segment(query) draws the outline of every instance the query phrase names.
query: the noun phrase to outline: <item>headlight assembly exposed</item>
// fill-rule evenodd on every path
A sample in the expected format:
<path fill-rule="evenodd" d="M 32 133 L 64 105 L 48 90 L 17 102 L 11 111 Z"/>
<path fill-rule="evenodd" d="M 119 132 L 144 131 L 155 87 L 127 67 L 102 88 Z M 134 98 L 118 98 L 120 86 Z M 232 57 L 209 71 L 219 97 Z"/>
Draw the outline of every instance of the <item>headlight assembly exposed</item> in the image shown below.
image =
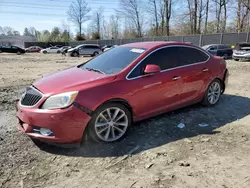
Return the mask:
<path fill-rule="evenodd" d="M 50 97 L 46 100 L 42 106 L 42 109 L 58 109 L 67 107 L 71 105 L 74 101 L 78 93 L 78 91 L 75 91 L 71 92 L 63 93 L 55 95 L 54 95 Z"/>

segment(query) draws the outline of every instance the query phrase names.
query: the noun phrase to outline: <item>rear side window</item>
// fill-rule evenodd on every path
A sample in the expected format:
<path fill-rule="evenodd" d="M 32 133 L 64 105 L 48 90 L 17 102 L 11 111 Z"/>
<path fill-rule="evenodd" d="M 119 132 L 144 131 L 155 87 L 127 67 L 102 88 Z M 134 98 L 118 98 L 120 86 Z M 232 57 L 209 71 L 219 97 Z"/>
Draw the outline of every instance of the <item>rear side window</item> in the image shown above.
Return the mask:
<path fill-rule="evenodd" d="M 97 46 L 92 45 L 89 45 L 85 46 L 85 48 L 90 49 L 99 49 L 99 47 Z"/>
<path fill-rule="evenodd" d="M 182 66 L 198 63 L 207 61 L 209 58 L 209 56 L 205 53 L 200 50 L 196 49 L 197 48 L 183 47 L 179 47 L 180 64 Z"/>
<path fill-rule="evenodd" d="M 165 70 L 177 67 L 179 66 L 179 58 L 178 47 L 168 47 L 156 51 L 151 54 L 142 61 L 129 75 L 128 78 L 134 78 L 143 75 L 143 72 L 147 64 L 152 64 L 158 65 L 161 69 L 161 70 Z"/>
<path fill-rule="evenodd" d="M 218 48 L 218 46 L 212 46 L 208 49 L 211 50 L 217 50 Z"/>

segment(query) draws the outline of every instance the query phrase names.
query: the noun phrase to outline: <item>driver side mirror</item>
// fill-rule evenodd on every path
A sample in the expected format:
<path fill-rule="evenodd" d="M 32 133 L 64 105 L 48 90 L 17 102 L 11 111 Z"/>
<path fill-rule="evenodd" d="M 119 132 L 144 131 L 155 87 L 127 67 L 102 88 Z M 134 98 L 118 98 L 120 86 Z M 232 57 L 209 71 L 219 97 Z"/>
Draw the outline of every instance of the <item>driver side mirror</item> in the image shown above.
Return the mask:
<path fill-rule="evenodd" d="M 161 70 L 162 69 L 158 66 L 153 64 L 150 64 L 146 65 L 144 72 L 144 75 L 154 74 L 160 72 Z"/>

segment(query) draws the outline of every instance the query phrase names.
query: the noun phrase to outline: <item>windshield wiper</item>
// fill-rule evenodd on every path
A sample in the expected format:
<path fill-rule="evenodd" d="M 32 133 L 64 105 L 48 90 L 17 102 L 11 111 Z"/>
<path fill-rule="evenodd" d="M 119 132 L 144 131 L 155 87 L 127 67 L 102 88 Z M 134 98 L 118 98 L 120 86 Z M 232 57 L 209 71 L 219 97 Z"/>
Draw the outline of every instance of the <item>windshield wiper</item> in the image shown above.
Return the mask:
<path fill-rule="evenodd" d="M 103 74 L 104 74 L 106 73 L 102 71 L 97 69 L 91 68 L 84 68 L 88 70 L 88 71 L 92 71 L 97 72 Z"/>

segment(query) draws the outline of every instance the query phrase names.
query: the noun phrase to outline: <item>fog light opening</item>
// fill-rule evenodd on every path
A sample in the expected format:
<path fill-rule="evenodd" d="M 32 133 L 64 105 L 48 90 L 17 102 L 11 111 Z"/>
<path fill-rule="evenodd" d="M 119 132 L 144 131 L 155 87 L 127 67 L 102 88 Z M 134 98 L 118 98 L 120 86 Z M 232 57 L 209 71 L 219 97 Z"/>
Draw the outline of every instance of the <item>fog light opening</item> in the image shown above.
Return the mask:
<path fill-rule="evenodd" d="M 41 135 L 46 136 L 52 136 L 53 134 L 53 132 L 49 129 L 44 128 L 40 128 L 39 132 L 40 132 Z"/>

